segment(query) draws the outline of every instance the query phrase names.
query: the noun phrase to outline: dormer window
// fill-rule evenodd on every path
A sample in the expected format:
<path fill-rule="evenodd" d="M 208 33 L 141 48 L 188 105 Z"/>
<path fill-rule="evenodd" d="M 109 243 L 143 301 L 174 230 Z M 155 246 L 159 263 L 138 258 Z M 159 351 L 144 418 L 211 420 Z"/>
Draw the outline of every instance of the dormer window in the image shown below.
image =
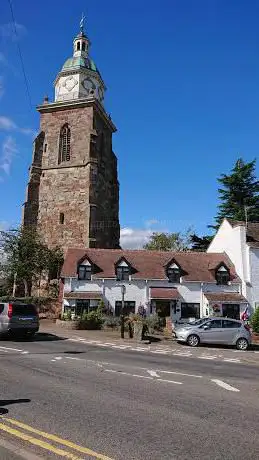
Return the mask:
<path fill-rule="evenodd" d="M 230 274 L 228 269 L 223 265 L 221 265 L 216 271 L 216 280 L 218 285 L 226 285 L 229 283 L 230 279 Z"/>
<path fill-rule="evenodd" d="M 132 273 L 132 268 L 128 262 L 123 258 L 119 260 L 115 266 L 115 269 L 117 281 L 129 281 L 131 273 Z"/>
<path fill-rule="evenodd" d="M 118 281 L 128 281 L 129 279 L 130 272 L 130 268 L 127 266 L 118 266 L 116 269 L 117 282 Z"/>
<path fill-rule="evenodd" d="M 81 280 L 91 280 L 92 271 L 92 267 L 89 263 L 89 265 L 81 264 L 78 268 L 78 279 Z"/>
<path fill-rule="evenodd" d="M 167 267 L 167 275 L 169 282 L 178 283 L 180 283 L 181 273 L 180 267 L 177 264 L 173 263 L 173 264 Z"/>

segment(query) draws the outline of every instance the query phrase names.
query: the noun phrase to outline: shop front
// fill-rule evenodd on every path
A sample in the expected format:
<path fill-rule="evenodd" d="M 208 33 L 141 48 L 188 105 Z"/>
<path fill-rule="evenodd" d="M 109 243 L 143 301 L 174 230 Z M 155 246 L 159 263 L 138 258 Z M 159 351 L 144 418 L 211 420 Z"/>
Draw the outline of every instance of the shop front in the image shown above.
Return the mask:
<path fill-rule="evenodd" d="M 240 320 L 243 312 L 248 306 L 248 302 L 246 298 L 240 294 L 235 292 L 222 292 L 214 293 L 208 292 L 204 294 L 207 308 L 210 317 L 211 316 L 227 317 L 230 318 Z"/>

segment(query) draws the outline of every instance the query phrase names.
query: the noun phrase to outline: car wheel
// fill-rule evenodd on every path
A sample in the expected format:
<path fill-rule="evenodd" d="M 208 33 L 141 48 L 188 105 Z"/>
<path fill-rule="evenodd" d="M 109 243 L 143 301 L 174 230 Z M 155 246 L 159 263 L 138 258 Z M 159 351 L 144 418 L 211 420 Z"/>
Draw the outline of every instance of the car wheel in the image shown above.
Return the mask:
<path fill-rule="evenodd" d="M 200 341 L 198 336 L 194 334 L 193 334 L 189 336 L 187 340 L 188 345 L 193 347 L 197 347 L 198 346 Z"/>
<path fill-rule="evenodd" d="M 244 351 L 248 349 L 249 344 L 247 340 L 248 339 L 243 338 L 239 338 L 236 343 L 236 347 L 239 351 L 240 350 Z"/>

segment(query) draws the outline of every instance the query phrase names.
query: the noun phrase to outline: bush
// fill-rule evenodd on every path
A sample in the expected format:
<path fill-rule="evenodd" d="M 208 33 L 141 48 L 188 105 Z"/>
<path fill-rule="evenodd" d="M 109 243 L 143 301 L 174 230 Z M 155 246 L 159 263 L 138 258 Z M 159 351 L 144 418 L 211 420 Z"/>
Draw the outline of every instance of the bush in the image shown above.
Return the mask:
<path fill-rule="evenodd" d="M 251 318 L 251 324 L 253 332 L 258 333 L 259 333 L 259 307 L 257 307 Z"/>
<path fill-rule="evenodd" d="M 119 328 L 120 324 L 120 318 L 112 316 L 108 316 L 103 318 L 104 319 L 103 326 L 105 328 L 111 328 L 112 330 L 115 329 Z"/>
<path fill-rule="evenodd" d="M 95 330 L 99 330 L 102 328 L 103 322 L 103 318 L 99 311 L 93 311 L 92 312 L 86 313 L 83 314 L 80 323 L 80 329 Z"/>
<path fill-rule="evenodd" d="M 153 332 L 157 331 L 161 329 L 161 323 L 160 319 L 157 314 L 152 314 L 146 318 L 144 322 L 148 329 L 150 333 L 155 333 Z"/>

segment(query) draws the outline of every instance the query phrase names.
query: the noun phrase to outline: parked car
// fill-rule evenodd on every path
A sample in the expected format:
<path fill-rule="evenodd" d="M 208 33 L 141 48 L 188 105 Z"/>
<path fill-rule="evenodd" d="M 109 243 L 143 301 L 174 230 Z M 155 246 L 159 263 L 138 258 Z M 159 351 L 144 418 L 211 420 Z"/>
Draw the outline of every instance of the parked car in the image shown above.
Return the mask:
<path fill-rule="evenodd" d="M 193 347 L 197 346 L 201 343 L 231 345 L 235 345 L 238 350 L 246 350 L 251 343 L 251 334 L 250 329 L 244 322 L 228 318 L 221 318 L 217 317 L 215 318 L 207 318 L 206 321 L 201 324 L 197 324 L 185 326 L 178 328 L 176 328 L 175 333 L 177 341 L 184 342 Z"/>
<path fill-rule="evenodd" d="M 208 321 L 208 317 L 205 318 L 197 319 L 193 321 L 183 321 L 181 320 L 174 324 L 173 327 L 173 331 L 172 331 L 175 336 L 176 334 L 176 329 L 179 329 L 184 327 L 188 327 L 197 326 L 202 324 L 207 321 Z"/>
<path fill-rule="evenodd" d="M 26 304 L 15 302 L 8 303 L 0 303 L 0 335 L 7 334 L 31 337 L 39 330 L 39 317 L 38 312 L 35 306 L 31 304 Z"/>

